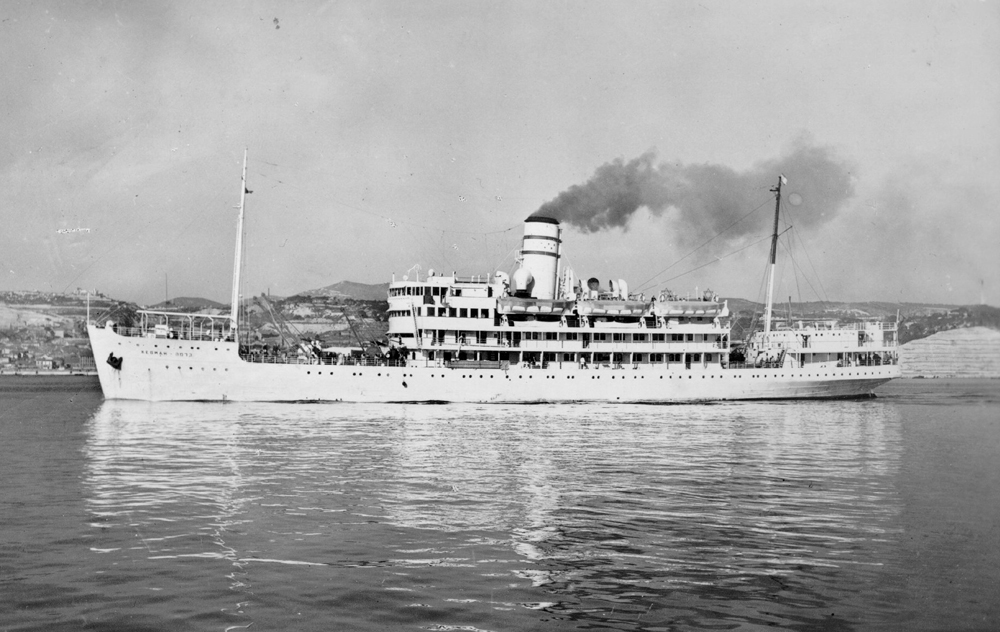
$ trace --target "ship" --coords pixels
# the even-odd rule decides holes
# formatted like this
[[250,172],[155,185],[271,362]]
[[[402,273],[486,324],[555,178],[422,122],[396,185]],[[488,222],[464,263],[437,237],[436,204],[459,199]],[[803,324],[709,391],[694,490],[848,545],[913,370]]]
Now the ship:
[[238,217],[231,304],[229,314],[139,310],[132,319],[86,319],[103,395],[109,399],[169,401],[557,403],[562,402],[671,403],[741,400],[872,397],[876,388],[900,375],[897,322],[873,320],[781,319],[774,315],[773,291],[783,175],[774,188],[775,212],[762,326],[743,340],[734,340],[728,303],[710,291],[683,298],[665,290],[651,296],[631,293],[625,280],[578,279],[571,268],[563,266],[564,228],[557,218],[533,215],[524,220],[522,242],[513,270],[466,276],[415,269],[388,284],[387,338],[367,349],[330,349],[302,340],[292,354],[249,345],[249,325],[241,315],[241,270],[247,185],[245,153]]

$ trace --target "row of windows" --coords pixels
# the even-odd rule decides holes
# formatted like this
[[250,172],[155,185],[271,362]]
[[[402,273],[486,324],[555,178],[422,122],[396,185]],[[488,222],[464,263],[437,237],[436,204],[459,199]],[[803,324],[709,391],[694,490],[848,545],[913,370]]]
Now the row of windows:
[[[488,332],[480,331],[473,332],[459,331],[455,335],[454,341],[461,344],[476,344],[483,345],[487,344]],[[443,345],[445,342],[446,330],[429,330],[434,344]]]
[[[429,306],[418,306],[414,308],[417,316],[434,317],[486,318],[491,318],[491,313],[489,309],[485,308],[452,308]],[[403,311],[390,311],[388,316],[410,316],[408,309]]]
[[[649,363],[662,363],[666,359],[667,362],[682,362],[684,354],[678,353],[671,353],[667,354],[659,353],[646,354],[640,353],[633,353],[630,360],[637,363],[648,357]],[[593,362],[621,362],[625,361],[624,354],[620,353],[593,353]],[[576,358],[576,354],[570,353],[565,353],[559,354],[551,352],[545,352],[543,355],[543,360],[548,361],[556,361],[560,354],[562,362],[573,362]],[[688,358],[693,362],[700,362],[702,354],[698,353],[688,354]],[[707,362],[711,362],[713,354],[705,354],[705,358]]]
[[[438,344],[444,344],[447,338],[467,345],[474,338],[478,344],[486,344],[487,338],[498,341],[503,340],[517,344],[521,341],[576,341],[581,340],[581,334],[574,332],[513,331],[507,330],[485,332],[487,331],[439,330],[428,329],[423,331],[427,334]],[[582,337],[585,347],[590,341],[597,342],[638,343],[649,342],[666,342],[665,334],[585,333]],[[678,334],[670,336],[672,341],[699,343],[727,343],[726,336],[711,334]]]
[[[637,342],[666,342],[666,334],[591,333],[582,335],[584,340],[590,339],[596,342],[605,342],[609,340],[622,343]],[[508,338],[512,337],[527,341],[534,340],[557,341],[576,341],[581,339],[579,332],[531,331],[505,331],[501,332],[491,332],[495,334],[501,333],[506,334]],[[670,340],[674,342],[723,342],[723,336],[715,334],[671,334]],[[444,339],[445,330],[437,330],[436,338]],[[472,335],[472,333],[459,331],[459,336]],[[481,335],[485,341],[486,332],[478,332],[474,335]],[[475,314],[477,310],[473,309],[472,317],[483,317]]]
[[444,296],[447,292],[448,288],[444,286],[408,286],[410,287],[395,288],[389,289],[389,296]]
[[[449,294],[454,297],[459,297],[463,295],[462,288],[446,286],[410,286],[412,287],[394,288],[389,290],[389,297],[406,296],[445,296]],[[493,296],[493,288],[487,286],[485,296]],[[473,290],[472,295],[476,295],[483,296],[481,289],[478,293]]]
[[[531,363],[540,360],[546,363],[559,361],[569,363],[578,362],[582,357],[586,362],[601,363],[626,363],[625,353],[570,353],[542,352],[540,358],[536,352],[527,352],[521,355],[515,352],[484,352],[478,358],[474,352],[459,351],[456,356],[453,352],[443,351],[439,357],[446,361],[457,360],[468,360],[503,361]],[[685,362],[686,364],[701,363],[703,356],[706,363],[711,363],[720,359],[721,354],[681,353],[631,353],[627,361],[633,363],[660,363],[667,362],[674,363]],[[426,353],[426,360],[434,360],[438,357],[435,351],[429,349]],[[417,360],[417,351],[411,353],[411,359]]]

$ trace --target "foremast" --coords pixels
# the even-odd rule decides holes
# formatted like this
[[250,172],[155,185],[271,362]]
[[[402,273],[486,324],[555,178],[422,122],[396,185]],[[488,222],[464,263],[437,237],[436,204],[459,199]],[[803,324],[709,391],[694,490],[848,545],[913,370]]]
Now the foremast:
[[242,253],[244,226],[244,219],[245,199],[248,192],[246,184],[247,162],[248,149],[245,149],[241,181],[241,190],[234,261],[231,310],[230,321],[234,340],[238,340],[239,307],[241,299],[240,291],[242,264]]

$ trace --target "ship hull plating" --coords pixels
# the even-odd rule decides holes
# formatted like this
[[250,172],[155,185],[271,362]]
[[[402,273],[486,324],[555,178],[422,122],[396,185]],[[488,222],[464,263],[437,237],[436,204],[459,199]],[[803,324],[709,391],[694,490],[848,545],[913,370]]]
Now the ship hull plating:
[[[876,387],[900,376],[899,365],[811,368],[760,368],[730,369],[717,365],[687,369],[682,365],[641,366],[637,369],[581,368],[573,364],[546,368],[468,369],[437,366],[375,366],[303,364],[270,364],[247,362],[238,356],[236,343],[220,341],[191,341],[121,336],[110,329],[88,328],[105,398],[156,401],[226,401],[433,402],[518,403],[583,401],[664,403],[733,400],[870,397]],[[119,369],[106,361],[111,356],[121,360]]]

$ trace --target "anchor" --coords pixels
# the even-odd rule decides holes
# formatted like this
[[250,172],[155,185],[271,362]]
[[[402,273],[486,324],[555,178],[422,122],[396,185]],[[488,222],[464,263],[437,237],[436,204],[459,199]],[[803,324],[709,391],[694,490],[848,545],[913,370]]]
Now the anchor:
[[113,369],[120,371],[122,367],[123,361],[123,357],[119,357],[115,358],[113,352],[108,355],[107,362]]

